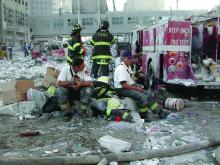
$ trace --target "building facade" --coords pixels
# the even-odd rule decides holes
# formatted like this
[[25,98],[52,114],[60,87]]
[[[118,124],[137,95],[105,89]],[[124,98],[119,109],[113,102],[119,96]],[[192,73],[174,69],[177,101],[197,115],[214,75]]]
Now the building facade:
[[61,12],[64,13],[72,13],[72,0],[61,0]]
[[62,2],[63,1],[57,0],[30,0],[30,15],[33,16],[47,16],[55,14],[59,14]]
[[[98,9],[98,0],[77,0],[72,0],[72,9],[73,9],[72,13],[77,14],[78,12],[78,10],[80,7],[80,13],[85,14],[92,14],[97,13]],[[106,0],[99,0],[100,4],[100,13],[104,13],[108,11],[108,9],[107,5]],[[79,8],[78,7],[78,1],[79,1]]]
[[[159,22],[165,21],[170,18],[171,14],[169,10],[149,10],[147,11],[132,11],[126,12],[107,12],[101,15],[101,20],[108,20],[110,24],[110,28],[109,29],[113,34],[117,35],[121,35],[128,34],[138,26],[149,26]],[[78,23],[78,19],[77,14],[73,14],[69,13],[70,14],[56,15],[45,17],[31,17],[31,27],[33,30],[35,40],[43,40],[56,37],[58,34],[62,34],[64,37],[69,35],[74,24]],[[83,28],[81,34],[84,36],[90,36],[94,34],[98,27],[97,20],[97,14],[81,14],[80,19],[81,24]],[[206,10],[179,10],[178,12],[183,18],[187,18],[193,15],[198,15],[206,12]]]
[[30,35],[28,9],[28,0],[0,0],[0,4],[1,8],[0,9],[1,14],[0,23],[1,21],[0,27],[1,33],[0,37],[0,41],[6,43],[7,45],[11,44],[13,45],[17,45],[21,44],[25,42],[29,42]]
[[127,1],[124,6],[124,11],[132,11],[136,10],[134,11],[141,10],[160,10],[164,9],[165,5],[165,0],[127,0]]

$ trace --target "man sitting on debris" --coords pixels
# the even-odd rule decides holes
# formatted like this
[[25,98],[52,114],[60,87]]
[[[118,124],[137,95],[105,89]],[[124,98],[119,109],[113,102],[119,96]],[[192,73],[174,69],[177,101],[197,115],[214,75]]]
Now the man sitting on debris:
[[127,97],[134,99],[137,103],[141,117],[147,120],[151,120],[152,115],[149,115],[153,112],[158,113],[159,117],[162,118],[166,117],[166,115],[164,111],[160,109],[158,104],[155,100],[154,96],[155,96],[153,92],[150,92],[144,91],[144,89],[140,87],[132,80],[130,71],[129,67],[132,63],[132,54],[131,52],[127,50],[123,50],[120,54],[122,63],[116,67],[114,75],[114,85],[115,89],[120,96]]
[[64,67],[61,71],[60,75],[58,77],[58,88],[56,94],[61,107],[61,109],[65,110],[70,111],[70,107],[69,104],[71,104],[73,100],[80,99],[80,111],[79,113],[83,115],[87,114],[88,110],[88,106],[90,101],[91,95],[91,88],[90,88],[93,84],[90,77],[88,72],[85,69],[84,63],[83,59],[79,58],[75,58],[70,66],[69,65]]

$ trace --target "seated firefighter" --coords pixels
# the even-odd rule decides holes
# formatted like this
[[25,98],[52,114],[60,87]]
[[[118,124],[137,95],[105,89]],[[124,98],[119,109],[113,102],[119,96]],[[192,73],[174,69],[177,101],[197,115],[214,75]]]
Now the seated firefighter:
[[142,71],[141,66],[141,56],[139,54],[135,54],[134,56],[133,54],[133,60],[131,65],[131,69],[133,73],[132,74],[132,80],[139,84],[144,85],[144,78],[145,76]]
[[74,100],[79,99],[80,101],[80,109],[79,113],[83,115],[88,113],[88,108],[91,96],[91,87],[93,84],[91,80],[91,78],[85,69],[84,63],[83,59],[79,58],[75,58],[72,63],[71,65],[68,65],[64,67],[61,71],[60,75],[58,77],[58,88],[56,94],[58,98],[58,102],[60,103],[61,109],[66,111],[70,111],[70,106],[73,102]]
[[143,118],[147,121],[151,120],[152,115],[149,115],[153,113],[152,112],[158,114],[160,118],[165,118],[167,114],[164,110],[160,109],[158,102],[157,94],[153,92],[150,92],[144,91],[144,89],[140,87],[132,80],[130,71],[129,67],[132,63],[132,54],[131,52],[127,50],[123,50],[120,54],[122,63],[116,67],[114,75],[114,86],[116,91],[120,96],[127,97],[134,99],[137,103],[138,108],[141,116]]

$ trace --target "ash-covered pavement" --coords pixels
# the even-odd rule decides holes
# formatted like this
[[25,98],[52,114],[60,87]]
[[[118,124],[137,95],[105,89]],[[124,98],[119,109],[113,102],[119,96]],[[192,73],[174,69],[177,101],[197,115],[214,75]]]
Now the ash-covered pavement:
[[[52,114],[44,114],[40,117],[32,118],[27,117],[21,118],[17,115],[13,115],[0,114],[0,158],[19,158],[23,157],[28,158],[37,156],[42,157],[65,156],[70,156],[80,154],[96,154],[107,153],[111,152],[104,148],[98,143],[98,139],[103,136],[108,135],[131,143],[131,151],[152,150],[184,145],[191,144],[212,138],[220,138],[220,105],[218,100],[198,101],[189,100],[188,105],[184,107],[184,111],[171,113],[167,118],[162,120],[158,119],[150,123],[143,123],[146,129],[142,131],[137,131],[132,123],[124,122],[118,122],[108,121],[102,118],[97,118],[93,117],[86,119],[74,116],[70,122],[64,122],[63,118]],[[9,61],[0,61],[0,83],[3,83],[12,78],[25,78],[35,80],[35,85],[40,85],[43,77],[46,70],[47,66],[53,66],[60,69],[65,65],[65,61],[55,61],[51,59],[46,62],[41,63],[37,63],[29,56],[24,58],[22,54],[17,52],[14,57],[13,62]],[[195,165],[202,164],[206,165],[217,164],[214,152],[216,148],[211,148],[177,156],[162,158],[156,158],[148,160],[136,161],[128,163],[122,163],[120,164],[143,165],[169,165],[173,164],[180,165],[184,164]],[[29,137],[23,137],[19,135],[19,131],[30,130],[39,131],[40,135]],[[7,107],[3,105],[1,107]]]

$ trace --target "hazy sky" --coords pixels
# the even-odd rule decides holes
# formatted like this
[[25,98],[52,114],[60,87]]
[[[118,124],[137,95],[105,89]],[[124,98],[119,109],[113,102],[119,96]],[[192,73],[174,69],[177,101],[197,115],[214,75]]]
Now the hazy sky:
[[[182,10],[191,9],[205,9],[210,10],[215,6],[219,4],[220,4],[220,0],[178,0],[178,9],[184,9]],[[174,11],[176,8],[176,4],[177,0],[165,0],[165,9],[170,9],[170,6]],[[126,0],[115,0],[116,5],[116,9],[119,11],[123,10],[124,4],[125,1],[126,3]],[[110,9],[113,9],[112,4],[112,0],[107,0],[107,2],[109,6]]]

